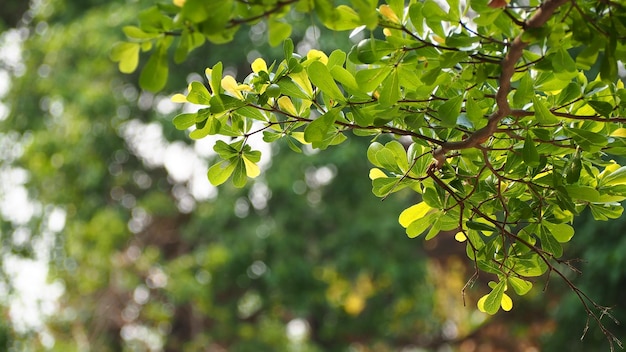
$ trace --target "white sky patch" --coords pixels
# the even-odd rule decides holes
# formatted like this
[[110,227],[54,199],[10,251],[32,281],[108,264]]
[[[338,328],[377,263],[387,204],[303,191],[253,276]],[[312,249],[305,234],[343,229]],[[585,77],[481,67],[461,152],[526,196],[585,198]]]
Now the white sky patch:
[[170,97],[158,96],[155,99],[155,108],[157,112],[164,115],[168,115],[172,113],[178,108],[180,104],[172,102]]
[[303,319],[299,318],[295,318],[288,322],[286,328],[286,334],[288,338],[291,342],[296,342],[296,343],[304,341],[306,339],[310,329],[307,321]]
[[198,158],[193,149],[181,142],[175,142],[166,147],[163,163],[170,176],[177,182],[186,182],[193,176],[194,167],[197,164]]
[[47,316],[52,314],[56,311],[58,298],[62,295],[64,288],[62,284],[58,282],[51,284],[47,284],[48,267],[46,261],[26,259],[11,255],[7,255],[3,259],[5,271],[11,276],[13,285],[17,293],[11,301],[9,312],[13,326],[18,332],[25,332],[31,329],[40,330],[43,328],[43,324],[42,315]]
[[5,70],[0,70],[0,97],[1,97],[5,96],[8,92],[10,87],[10,77],[9,73]]
[[22,56],[21,45],[24,37],[23,33],[24,29],[9,29],[0,35],[0,59],[6,67],[17,71],[17,73],[24,70]]
[[132,120],[121,126],[121,134],[126,140],[130,148],[136,155],[140,157],[146,166],[152,168],[162,166],[164,162],[164,157],[167,146],[167,143],[163,136],[162,126],[157,123],[153,123],[145,124],[138,120]]
[[6,220],[11,222],[15,225],[24,225],[39,211],[38,207],[30,201],[27,191],[23,186],[27,176],[26,170],[13,168],[0,172],[0,215]]
[[53,208],[48,217],[47,226],[49,231],[56,232],[60,232],[64,228],[66,219],[67,212],[63,209],[57,207]]
[[150,123],[146,124],[137,120],[131,120],[121,128],[121,134],[129,144],[130,148],[144,163],[148,167],[164,167],[174,182],[181,183],[187,183],[188,191],[195,200],[201,201],[215,198],[217,194],[217,189],[209,183],[206,174],[209,166],[206,158],[215,154],[211,148],[217,139],[208,137],[191,146],[179,141],[170,143],[164,138],[162,127],[159,123]]

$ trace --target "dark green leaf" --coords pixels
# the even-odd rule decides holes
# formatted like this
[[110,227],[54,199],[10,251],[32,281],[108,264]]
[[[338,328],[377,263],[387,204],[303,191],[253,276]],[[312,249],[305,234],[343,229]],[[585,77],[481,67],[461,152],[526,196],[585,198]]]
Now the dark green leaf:
[[531,137],[529,133],[528,135],[527,133],[523,148],[523,159],[526,164],[531,167],[535,167],[539,165],[540,159],[539,154]]

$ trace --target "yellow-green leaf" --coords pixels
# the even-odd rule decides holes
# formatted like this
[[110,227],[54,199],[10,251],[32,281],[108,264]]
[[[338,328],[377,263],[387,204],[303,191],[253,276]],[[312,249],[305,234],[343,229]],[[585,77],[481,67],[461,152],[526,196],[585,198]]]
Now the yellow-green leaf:
[[247,176],[251,178],[255,178],[260,175],[260,170],[259,166],[255,163],[251,161],[250,161],[244,154],[243,159],[245,166]]
[[207,174],[208,178],[212,185],[217,186],[223,183],[230,177],[233,172],[235,168],[235,164],[227,161],[221,161],[216,164],[210,167]]
[[343,94],[337,85],[327,67],[322,62],[318,61],[314,61],[308,66],[307,71],[310,81],[319,89],[330,97],[335,100],[345,100]]
[[501,301],[501,306],[504,311],[509,311],[511,310],[513,306],[513,302],[511,298],[505,293],[503,293]]
[[491,315],[495,314],[500,308],[502,303],[502,300],[506,286],[506,281],[501,281],[497,283],[497,284],[488,295],[484,296],[479,300],[478,305],[479,310]]
[[269,29],[268,34],[269,40],[268,40],[271,46],[276,46],[280,44],[287,38],[291,35],[292,27],[291,25],[287,23],[274,20],[269,20]]
[[118,62],[118,66],[121,73],[131,73],[135,71],[138,65],[140,47],[139,43],[122,42],[117,44],[113,46],[110,56],[112,61]]
[[432,208],[424,202],[421,202],[406,209],[400,214],[399,218],[399,222],[403,227],[407,228],[412,222],[425,216]]

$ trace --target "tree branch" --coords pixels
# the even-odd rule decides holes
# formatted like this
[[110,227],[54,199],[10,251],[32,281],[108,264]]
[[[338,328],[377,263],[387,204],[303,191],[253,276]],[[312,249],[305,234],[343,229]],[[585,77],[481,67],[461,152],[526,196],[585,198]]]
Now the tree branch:
[[[515,65],[522,56],[524,49],[530,44],[522,39],[524,33],[524,29],[513,41],[509,48],[507,54],[500,63],[501,69],[501,73],[499,79],[499,86],[496,97],[497,110],[490,115],[486,126],[476,131],[465,140],[459,141],[447,142],[443,144],[433,152],[434,163],[433,168],[441,168],[445,162],[446,158],[446,153],[452,150],[458,150],[476,147],[489,139],[495,132],[501,120],[512,113],[507,97],[511,87],[511,79],[515,71]],[[527,29],[538,28],[544,25],[551,17],[558,8],[571,0],[547,0],[540,7],[531,18],[525,21],[523,28]]]

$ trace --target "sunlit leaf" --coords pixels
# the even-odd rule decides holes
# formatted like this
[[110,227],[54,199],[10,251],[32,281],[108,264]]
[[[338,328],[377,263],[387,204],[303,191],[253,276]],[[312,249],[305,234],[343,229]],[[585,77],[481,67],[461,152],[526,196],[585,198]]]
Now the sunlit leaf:
[[409,226],[412,222],[425,216],[431,209],[425,202],[421,202],[406,209],[400,214],[399,219],[399,223],[405,228]]
[[135,71],[138,65],[139,59],[140,44],[136,43],[122,42],[123,43],[118,43],[112,48],[111,53],[111,60],[115,61],[119,63],[118,67],[121,73],[131,73]]
[[330,72],[327,67],[323,63],[318,61],[314,61],[308,66],[307,70],[309,77],[312,83],[316,86],[324,93],[329,95],[332,99],[339,100],[345,100],[343,94],[335,82]]

